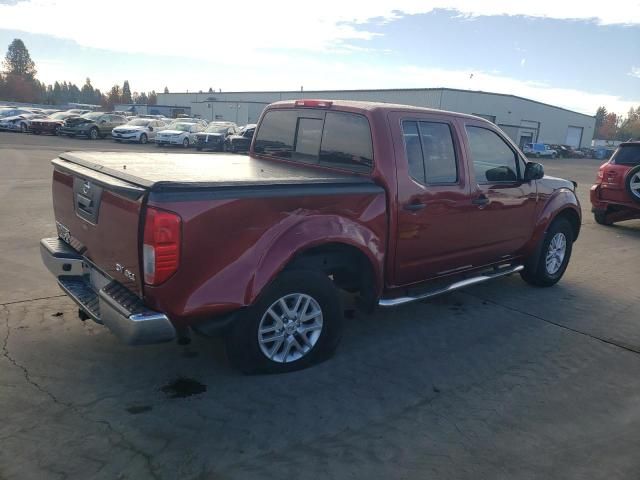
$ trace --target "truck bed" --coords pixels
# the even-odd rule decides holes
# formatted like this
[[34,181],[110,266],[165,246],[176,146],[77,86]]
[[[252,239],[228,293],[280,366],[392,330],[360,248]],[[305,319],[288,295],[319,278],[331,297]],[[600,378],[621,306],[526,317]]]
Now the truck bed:
[[59,160],[54,160],[55,165],[63,168],[67,167],[74,170],[73,164],[125,181],[152,191],[181,190],[196,188],[259,186],[319,184],[372,184],[372,179],[362,176],[307,167],[301,164],[292,165],[284,162],[259,160],[245,155],[227,154],[144,153],[140,152],[108,152],[76,151],[59,154]]

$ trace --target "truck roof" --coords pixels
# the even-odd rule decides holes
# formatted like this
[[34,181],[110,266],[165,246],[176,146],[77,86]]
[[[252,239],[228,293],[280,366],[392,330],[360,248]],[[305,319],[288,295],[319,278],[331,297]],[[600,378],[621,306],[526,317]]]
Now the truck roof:
[[[320,108],[330,110],[334,108],[338,109],[343,108],[354,111],[402,111],[426,113],[443,114],[464,118],[486,121],[488,120],[473,115],[432,108],[381,102],[346,100],[315,99],[303,99],[299,100],[287,100],[271,103],[268,108],[278,108],[282,107],[293,108]],[[325,103],[330,103],[330,107],[310,107],[296,104],[301,101]]]

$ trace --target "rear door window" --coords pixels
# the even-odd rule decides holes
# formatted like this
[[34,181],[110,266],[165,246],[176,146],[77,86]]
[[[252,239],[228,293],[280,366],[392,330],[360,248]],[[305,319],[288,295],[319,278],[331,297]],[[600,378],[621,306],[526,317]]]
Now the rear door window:
[[640,142],[636,145],[623,145],[619,147],[614,156],[612,160],[615,164],[632,165],[636,165],[640,164]]

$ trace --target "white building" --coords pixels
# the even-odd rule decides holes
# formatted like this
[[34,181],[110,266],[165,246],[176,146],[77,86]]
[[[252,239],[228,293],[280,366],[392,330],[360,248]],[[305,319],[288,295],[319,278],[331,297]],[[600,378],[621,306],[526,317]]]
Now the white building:
[[277,91],[192,93],[158,93],[158,104],[182,108],[189,108],[192,115],[211,120],[222,120],[233,121],[239,124],[255,123],[265,106],[274,101],[308,98],[359,100],[395,103],[433,108],[477,115],[494,122],[500,127],[519,145],[531,142],[540,142],[554,144],[565,144],[577,147],[586,147],[591,145],[595,127],[595,117],[568,110],[563,108],[512,95],[445,88],[410,89],[297,91]]

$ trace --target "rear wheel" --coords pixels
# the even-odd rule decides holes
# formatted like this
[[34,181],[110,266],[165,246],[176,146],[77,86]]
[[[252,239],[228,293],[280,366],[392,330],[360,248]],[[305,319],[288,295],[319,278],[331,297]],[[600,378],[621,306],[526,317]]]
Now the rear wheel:
[[640,203],[640,164],[630,170],[627,175],[625,182],[626,188],[628,193],[634,202]]
[[28,129],[26,124],[25,123],[21,123],[20,126],[20,132],[22,133],[26,133]]
[[521,276],[526,282],[536,286],[545,287],[551,286],[558,282],[565,272],[568,265],[572,250],[573,236],[573,230],[569,221],[564,218],[557,218],[550,226],[545,235],[542,241],[542,246],[539,257],[536,264],[525,265],[525,269],[521,272]]
[[328,358],[335,350],[340,340],[342,328],[342,310],[338,292],[332,281],[322,272],[310,270],[292,270],[281,273],[265,290],[255,304],[243,311],[235,322],[226,337],[226,350],[232,365],[246,373],[279,373],[301,369]]
[[190,139],[186,138],[184,140],[183,138],[182,144],[183,148],[189,148],[189,140]]
[[89,138],[92,140],[97,140],[99,137],[99,133],[97,128],[94,127],[90,129],[89,134]]
[[148,142],[148,138],[146,134],[144,133],[143,132],[140,136],[139,141],[140,144],[147,144]]

